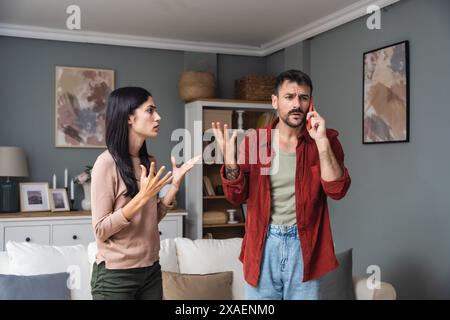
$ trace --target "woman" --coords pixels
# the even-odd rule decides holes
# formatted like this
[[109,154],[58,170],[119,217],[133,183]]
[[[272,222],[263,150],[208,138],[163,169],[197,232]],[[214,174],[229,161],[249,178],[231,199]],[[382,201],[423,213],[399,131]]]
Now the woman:
[[[161,118],[157,112],[153,98],[147,90],[136,87],[123,87],[115,90],[109,95],[106,116],[106,139],[107,149],[97,159],[92,170],[92,217],[98,251],[93,268],[91,286],[93,299],[162,299],[162,276],[159,261],[160,242],[158,224],[164,217],[176,195],[184,175],[190,170],[200,157],[193,158],[177,169],[174,157],[170,157],[174,169],[163,176],[164,166],[156,172],[155,159],[147,154],[146,138],[154,138],[158,135]],[[171,181],[170,187],[164,198],[157,200],[157,193]]]

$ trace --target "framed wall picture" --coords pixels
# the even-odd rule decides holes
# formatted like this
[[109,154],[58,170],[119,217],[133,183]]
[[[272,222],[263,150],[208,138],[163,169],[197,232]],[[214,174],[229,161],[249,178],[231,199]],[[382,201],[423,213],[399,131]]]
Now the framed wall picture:
[[50,207],[52,212],[63,211],[70,211],[70,207],[67,194],[66,189],[62,188],[59,188],[55,189],[49,189]]
[[364,53],[363,66],[363,144],[384,143],[409,142],[409,41],[404,41]]
[[55,79],[55,147],[87,148],[105,148],[105,120],[107,99],[111,91],[114,91],[114,71],[107,69],[77,68],[73,67],[56,66]]
[[45,211],[50,211],[49,198],[49,188],[47,182],[40,182],[36,183],[19,183],[20,195],[20,206],[22,212]]

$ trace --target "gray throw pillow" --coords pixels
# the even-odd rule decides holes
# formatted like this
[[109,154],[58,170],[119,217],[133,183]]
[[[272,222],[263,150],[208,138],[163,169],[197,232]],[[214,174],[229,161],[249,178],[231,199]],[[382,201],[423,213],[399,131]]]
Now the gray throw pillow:
[[53,274],[47,274],[27,276],[13,275],[8,275],[0,274],[0,300],[70,300],[70,291],[66,284],[70,273],[55,273]]
[[339,265],[336,269],[328,273],[324,276],[319,279],[321,279],[320,288],[320,300],[355,300],[355,297],[353,285],[352,264],[352,248],[343,252],[336,254]]

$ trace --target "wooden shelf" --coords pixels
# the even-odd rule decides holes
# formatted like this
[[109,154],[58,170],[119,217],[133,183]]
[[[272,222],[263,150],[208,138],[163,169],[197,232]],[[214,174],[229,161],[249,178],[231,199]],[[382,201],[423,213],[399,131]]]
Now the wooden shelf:
[[218,195],[214,196],[203,196],[203,199],[207,200],[218,199],[225,199],[227,198],[223,195]]
[[244,227],[245,225],[245,223],[237,223],[235,224],[213,224],[207,225],[209,224],[204,224],[203,227],[204,229],[213,228],[221,228],[238,227]]

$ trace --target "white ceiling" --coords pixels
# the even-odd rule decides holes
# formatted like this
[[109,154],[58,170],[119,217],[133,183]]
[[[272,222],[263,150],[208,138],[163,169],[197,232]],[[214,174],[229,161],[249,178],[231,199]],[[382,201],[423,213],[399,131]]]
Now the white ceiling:
[[[263,56],[364,15],[369,4],[378,4],[381,8],[400,0],[121,0],[0,0],[0,35],[96,43],[193,51],[252,55]],[[66,29],[66,8],[73,3],[81,8],[81,30],[74,31]]]

